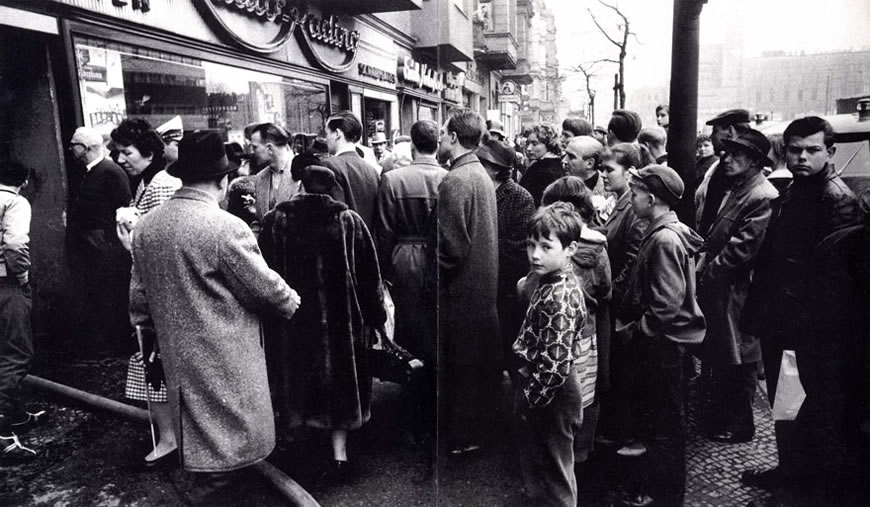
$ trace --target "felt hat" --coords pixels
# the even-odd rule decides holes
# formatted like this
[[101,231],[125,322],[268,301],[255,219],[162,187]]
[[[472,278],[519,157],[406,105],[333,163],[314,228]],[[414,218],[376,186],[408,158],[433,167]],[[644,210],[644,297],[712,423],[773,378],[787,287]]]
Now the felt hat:
[[167,172],[174,177],[189,181],[200,181],[218,178],[231,172],[236,169],[229,164],[223,141],[217,133],[209,131],[195,131],[181,138],[178,147],[179,156],[177,161],[168,167]]
[[495,139],[491,139],[477,148],[476,153],[477,157],[490,163],[503,168],[512,168],[516,156],[515,151],[504,143]]
[[732,109],[724,112],[707,121],[706,124],[711,126],[718,125],[733,125],[743,123],[750,123],[750,116],[748,111],[744,109]]
[[374,145],[377,144],[383,144],[387,142],[386,136],[384,132],[377,132],[372,135],[370,144]]
[[670,205],[674,204],[682,198],[685,188],[684,184],[678,173],[671,168],[663,165],[653,164],[640,169],[630,169],[629,172],[633,177],[642,182],[649,190],[653,194],[661,198]]
[[487,121],[488,131],[492,134],[496,134],[502,137],[506,137],[503,124],[500,120],[494,119]]
[[736,138],[728,139],[723,139],[724,148],[726,152],[735,149],[743,151],[752,156],[753,158],[762,162],[768,167],[773,167],[775,164],[768,156],[771,146],[769,141],[764,134],[754,129],[749,129],[739,134]]

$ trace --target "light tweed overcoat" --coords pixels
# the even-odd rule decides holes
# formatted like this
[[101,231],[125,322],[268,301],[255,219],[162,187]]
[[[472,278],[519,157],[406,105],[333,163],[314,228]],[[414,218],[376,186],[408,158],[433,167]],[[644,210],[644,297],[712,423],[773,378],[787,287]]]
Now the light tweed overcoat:
[[174,196],[138,222],[133,242],[134,272],[130,290],[130,311],[132,324],[153,325],[158,336],[184,469],[192,471],[229,471],[252,464],[266,457],[273,450],[275,439],[274,422],[260,328],[260,315],[273,311],[289,319],[292,315],[291,290],[279,275],[267,267],[251,231],[243,221],[220,209],[216,200],[204,192],[183,186]]

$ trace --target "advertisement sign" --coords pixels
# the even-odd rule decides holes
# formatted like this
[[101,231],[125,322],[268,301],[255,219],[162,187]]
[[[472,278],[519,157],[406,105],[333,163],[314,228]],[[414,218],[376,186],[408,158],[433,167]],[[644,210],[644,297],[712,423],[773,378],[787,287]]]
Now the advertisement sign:
[[110,130],[119,124],[126,116],[126,105],[120,53],[113,50],[83,46],[77,46],[77,56],[80,91],[82,97],[85,125],[100,130]]

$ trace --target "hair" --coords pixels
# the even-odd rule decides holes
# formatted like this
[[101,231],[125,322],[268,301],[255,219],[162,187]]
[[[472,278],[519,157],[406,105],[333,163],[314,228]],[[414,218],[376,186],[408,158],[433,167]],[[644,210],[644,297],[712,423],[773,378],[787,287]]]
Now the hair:
[[420,120],[413,124],[410,131],[411,142],[418,152],[428,154],[434,154],[438,149],[439,126],[434,121],[428,120]]
[[696,147],[700,147],[703,143],[707,142],[712,143],[712,139],[711,138],[708,134],[701,133],[697,135],[696,140]]
[[152,127],[149,122],[141,118],[124,119],[111,133],[111,138],[117,146],[134,146],[140,153],[144,157],[153,156],[158,159],[163,156],[164,148],[164,144],[160,136]]
[[547,205],[557,202],[566,202],[572,204],[575,210],[587,224],[594,218],[596,211],[592,199],[592,194],[582,179],[576,176],[569,175],[561,177],[547,186],[543,193],[542,204]]
[[557,132],[553,125],[546,123],[542,123],[531,126],[523,133],[527,137],[532,134],[536,135],[539,142],[545,145],[548,151],[557,155],[561,155],[561,141]]
[[580,118],[565,118],[562,123],[562,130],[570,132],[575,136],[590,135],[592,134],[593,128],[592,124],[587,120]]
[[243,197],[248,196],[256,198],[256,176],[241,176],[229,183],[227,194],[227,211],[232,214],[240,218],[249,225],[256,219],[256,215],[250,211]]
[[1,164],[0,165],[0,184],[16,187],[24,184],[30,177],[30,170],[22,165],[15,162],[6,162]]
[[643,127],[638,135],[638,142],[650,146],[659,146],[664,147],[667,141],[667,131],[662,127],[657,126],[653,127]]
[[76,129],[73,137],[78,139],[89,147],[102,147],[106,141],[101,133],[94,128],[82,126]]
[[331,115],[327,121],[327,128],[334,131],[339,129],[343,134],[345,140],[352,143],[358,142],[362,135],[362,126],[359,119],[352,111],[346,110],[341,110]]
[[806,138],[820,132],[824,132],[824,143],[827,148],[831,148],[834,143],[834,132],[830,123],[822,118],[815,116],[810,116],[795,120],[788,125],[783,133],[783,138],[787,147],[792,137]]
[[266,143],[270,143],[277,146],[286,146],[291,142],[292,138],[284,129],[273,123],[263,123],[254,127],[252,134],[259,134],[262,142]]
[[296,155],[291,162],[291,178],[295,181],[300,181],[304,175],[304,171],[311,165],[320,165],[320,159],[314,154],[306,152]]
[[243,134],[245,138],[245,139],[250,140],[252,135],[255,128],[261,124],[257,122],[253,122],[246,125],[243,130]]
[[527,238],[548,238],[551,233],[555,234],[564,247],[580,239],[583,226],[583,220],[571,203],[559,201],[539,208],[528,223]]
[[772,134],[767,136],[771,146],[771,152],[773,161],[776,166],[785,160],[785,147],[784,136],[781,134]]
[[614,110],[607,129],[612,132],[619,141],[624,142],[633,142],[636,140],[642,124],[639,116],[636,112],[622,109]]
[[476,149],[480,143],[484,132],[486,132],[484,121],[480,116],[472,110],[467,108],[457,108],[452,110],[446,125],[448,131],[456,133],[459,144],[463,147],[469,149]]
[[602,160],[612,160],[626,169],[633,167],[636,168],[644,167],[641,164],[641,154],[638,147],[630,143],[618,143],[608,149],[602,157]]
[[655,108],[655,112],[657,116],[660,111],[663,111],[668,114],[669,114],[669,105],[667,104],[660,104]]

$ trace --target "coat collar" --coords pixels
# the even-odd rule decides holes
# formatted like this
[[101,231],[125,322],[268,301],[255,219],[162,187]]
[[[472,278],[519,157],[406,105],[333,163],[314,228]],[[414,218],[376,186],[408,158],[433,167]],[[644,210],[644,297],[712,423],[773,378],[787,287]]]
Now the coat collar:
[[471,164],[475,163],[480,164],[478,157],[472,152],[468,152],[456,158],[451,165],[450,169],[453,170],[462,166]]
[[652,235],[658,230],[668,225],[679,221],[675,212],[673,211],[668,211],[668,212],[651,221],[644,235],[644,241]]
[[758,185],[763,184],[766,179],[762,172],[758,172],[757,174],[745,179],[736,186],[729,189],[731,193],[718,213],[710,228],[711,231],[719,221],[729,212],[740,203],[741,199],[751,190]]
[[218,201],[209,193],[192,187],[183,186],[177,190],[171,198],[174,199],[184,199],[202,202],[219,207]]
[[440,168],[441,167],[437,162],[435,158],[431,157],[418,157],[412,161],[411,165],[424,166],[432,166]]

